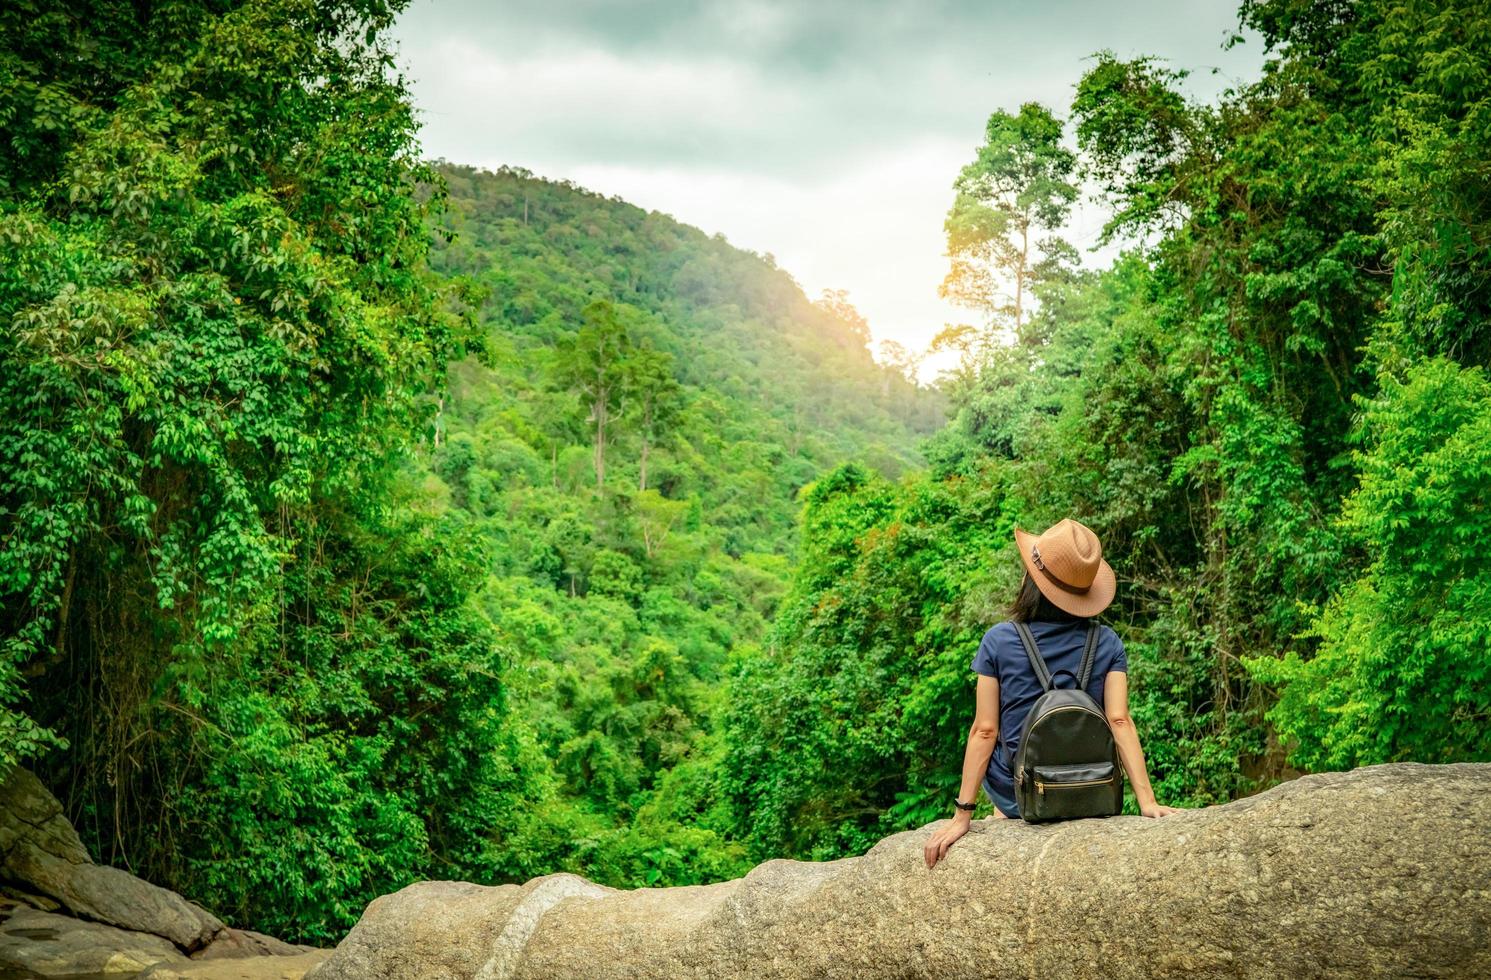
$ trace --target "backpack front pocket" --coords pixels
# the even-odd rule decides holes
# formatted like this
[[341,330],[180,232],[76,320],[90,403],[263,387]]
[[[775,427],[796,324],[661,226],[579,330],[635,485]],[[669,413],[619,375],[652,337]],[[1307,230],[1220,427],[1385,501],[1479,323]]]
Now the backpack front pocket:
[[1115,774],[1114,765],[1110,762],[1098,763],[1035,767],[1033,778],[1037,795],[1043,795],[1048,791],[1055,792],[1111,785]]
[[1021,816],[1030,821],[1041,821],[1112,815],[1120,812],[1122,800],[1122,775],[1113,762],[1039,766],[1025,772],[1026,791],[1020,801]]

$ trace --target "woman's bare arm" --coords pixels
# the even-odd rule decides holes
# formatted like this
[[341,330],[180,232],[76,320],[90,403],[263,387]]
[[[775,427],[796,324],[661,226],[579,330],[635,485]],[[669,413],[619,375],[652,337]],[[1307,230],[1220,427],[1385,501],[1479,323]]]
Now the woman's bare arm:
[[1106,716],[1113,733],[1123,767],[1133,788],[1141,813],[1147,817],[1158,817],[1177,812],[1176,808],[1158,805],[1149,780],[1146,764],[1138,734],[1129,712],[1127,676],[1124,672],[1110,671],[1106,676],[1104,684],[1104,704]]
[[[976,690],[976,712],[966,743],[959,797],[960,801],[967,802],[975,800],[986,774],[999,734],[999,681],[992,677],[978,675]],[[958,811],[966,815],[968,811]]]
[[[974,801],[984,778],[993,752],[998,741],[999,725],[999,685],[997,679],[980,674],[977,680],[975,717],[966,742],[961,784],[958,799],[963,802]],[[931,868],[944,857],[951,845],[966,833],[971,823],[971,811],[958,810],[948,824],[941,827],[932,835],[924,849],[924,856],[927,866]]]

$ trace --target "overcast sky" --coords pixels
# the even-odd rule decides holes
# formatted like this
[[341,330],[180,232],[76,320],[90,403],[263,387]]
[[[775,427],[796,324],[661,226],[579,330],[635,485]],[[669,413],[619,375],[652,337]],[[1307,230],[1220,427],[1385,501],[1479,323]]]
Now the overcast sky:
[[[1236,0],[1001,0],[997,2],[755,2],[748,0],[636,3],[599,0],[416,0],[394,30],[422,120],[426,154],[489,168],[513,164],[661,211],[757,252],[771,252],[814,298],[824,288],[841,288],[869,319],[873,334],[921,350],[945,323],[977,320],[936,297],[947,264],[942,228],[954,177],[975,152],[989,113],[1035,99],[1064,115],[1089,55],[1105,47],[1123,56],[1152,53],[1192,72],[1191,90],[1203,98],[1255,75],[1262,56],[1257,42],[1222,50],[1237,25]],[[1092,246],[1104,216],[1090,205],[1075,215],[1067,234],[1080,249]]]

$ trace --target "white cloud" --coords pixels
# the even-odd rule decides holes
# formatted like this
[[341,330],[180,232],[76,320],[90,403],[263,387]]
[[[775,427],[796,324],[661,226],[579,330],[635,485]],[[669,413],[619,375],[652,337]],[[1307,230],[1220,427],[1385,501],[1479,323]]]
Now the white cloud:
[[728,61],[630,60],[604,49],[578,48],[508,57],[487,51],[467,39],[447,37],[434,44],[432,57],[446,68],[421,82],[421,93],[439,105],[464,104],[480,109],[493,133],[527,133],[548,129],[563,138],[568,127],[592,127],[573,135],[594,141],[596,130],[635,132],[633,139],[644,142],[673,137],[680,122],[687,121],[692,129],[720,128],[729,121],[769,116],[782,95],[759,83],[748,66]]

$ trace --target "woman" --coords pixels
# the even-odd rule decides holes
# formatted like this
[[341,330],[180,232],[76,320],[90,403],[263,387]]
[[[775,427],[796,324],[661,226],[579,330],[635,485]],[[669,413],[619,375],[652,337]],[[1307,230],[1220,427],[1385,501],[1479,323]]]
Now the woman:
[[[1011,762],[1017,750],[1023,721],[1043,690],[1018,637],[1014,622],[1026,622],[1052,674],[1063,669],[1077,677],[1089,618],[1099,615],[1113,600],[1116,588],[1113,570],[1103,558],[1096,534],[1080,523],[1067,518],[1036,537],[1016,528],[1015,538],[1026,573],[1008,620],[986,631],[972,665],[977,677],[975,716],[966,745],[961,788],[952,822],[934,833],[924,849],[927,867],[932,868],[969,829],[977,789],[981,784],[1000,817],[1018,818]],[[1088,693],[1102,706],[1114,736],[1122,763],[1144,817],[1161,817],[1178,811],[1155,801],[1139,739],[1129,713],[1126,657],[1122,642],[1110,627],[1102,626],[1099,635]]]

